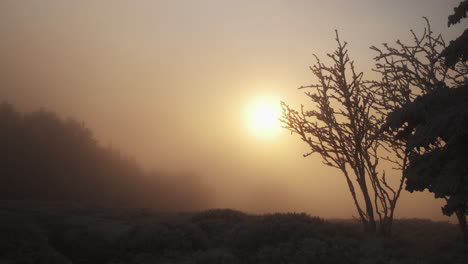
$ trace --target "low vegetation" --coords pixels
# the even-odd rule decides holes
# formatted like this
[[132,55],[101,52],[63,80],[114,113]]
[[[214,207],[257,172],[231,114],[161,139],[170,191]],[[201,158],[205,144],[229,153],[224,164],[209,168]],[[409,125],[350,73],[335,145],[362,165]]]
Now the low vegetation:
[[352,220],[329,221],[304,214],[295,213],[251,215],[228,209],[219,209],[193,213],[172,213],[168,214],[132,209],[104,209],[63,205],[30,204],[27,206],[3,202],[0,206],[1,219],[0,263],[127,263],[233,263],[386,263],[466,263],[468,256],[467,248],[460,242],[462,238],[455,225],[448,223],[417,219],[401,219],[395,221],[393,235],[388,238],[381,238],[364,233],[360,225]]

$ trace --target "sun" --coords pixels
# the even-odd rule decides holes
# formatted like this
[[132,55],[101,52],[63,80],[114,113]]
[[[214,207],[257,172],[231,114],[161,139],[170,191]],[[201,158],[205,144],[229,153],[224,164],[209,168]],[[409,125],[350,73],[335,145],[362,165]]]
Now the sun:
[[280,130],[281,125],[279,119],[281,115],[280,105],[279,101],[274,97],[264,97],[260,98],[253,100],[247,109],[246,116],[247,114],[247,121],[248,127],[253,134],[258,137],[263,138],[272,138],[277,135]]

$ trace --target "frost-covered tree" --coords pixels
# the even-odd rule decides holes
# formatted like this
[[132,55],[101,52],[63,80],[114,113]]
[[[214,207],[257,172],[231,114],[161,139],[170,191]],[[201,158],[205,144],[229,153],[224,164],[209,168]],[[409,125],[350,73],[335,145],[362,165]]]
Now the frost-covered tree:
[[468,243],[468,231],[466,221],[466,214],[468,214],[468,106],[468,85],[463,85],[456,88],[450,88],[443,86],[428,94],[417,98],[414,102],[390,114],[388,118],[388,126],[393,129],[398,129],[404,125],[413,132],[404,136],[407,140],[406,150],[409,155],[409,164],[404,172],[407,179],[405,188],[411,192],[428,190],[434,194],[436,198],[444,198],[448,202],[442,209],[444,214],[449,215],[456,213],[466,242]]
[[[450,42],[449,46],[444,50],[442,54],[446,60],[446,65],[450,67],[454,67],[460,61],[468,61],[468,27],[458,38]],[[458,7],[454,8],[454,13],[448,17],[448,26],[454,25],[459,23],[462,19],[467,17],[468,7],[468,1],[462,1]]]
[[[458,63],[456,68],[452,69],[447,66],[441,54],[446,47],[445,42],[441,35],[433,32],[427,18],[424,18],[426,22],[426,26],[421,34],[417,34],[411,29],[413,40],[411,43],[404,43],[398,39],[394,45],[384,43],[382,47],[373,46],[370,48],[378,53],[375,59],[376,63],[374,71],[379,72],[381,76],[380,80],[372,81],[371,89],[374,91],[376,102],[374,110],[385,116],[394,111],[412,102],[420,95],[424,95],[433,91],[442,84],[450,87],[463,84],[466,80],[468,68],[466,64]],[[394,155],[386,158],[398,168],[404,170],[407,165],[406,138],[402,136],[405,133],[409,133],[412,131],[404,123],[400,129],[386,134],[385,140],[387,148],[392,150]]]
[[376,103],[375,97],[367,82],[363,80],[363,73],[356,71],[354,64],[348,56],[347,43],[339,41],[338,33],[336,39],[338,46],[333,54],[327,54],[332,61],[332,65],[326,65],[316,56],[316,62],[310,69],[319,82],[299,89],[309,89],[305,92],[312,105],[308,110],[303,106],[297,111],[282,101],[283,116],[281,120],[287,129],[293,134],[297,134],[310,148],[310,152],[304,155],[305,157],[315,153],[320,155],[325,165],[338,169],[346,180],[360,220],[365,230],[371,233],[378,231],[386,236],[390,231],[394,211],[402,186],[402,182],[394,188],[386,181],[385,174],[379,171],[379,149],[381,145],[379,128],[384,120],[384,116],[373,110]]
[[[427,190],[433,193],[436,198],[443,198],[448,202],[442,209],[443,213],[447,215],[456,214],[463,234],[465,243],[468,243],[468,230],[466,220],[468,208],[468,103],[468,68],[466,52],[468,31],[466,31],[446,48],[441,37],[431,37],[432,32],[428,26],[427,37],[420,41],[416,38],[417,46],[407,46],[400,43],[401,49],[387,48],[384,52],[374,47],[379,53],[379,59],[386,61],[378,67],[384,77],[380,87],[380,96],[396,106],[394,110],[389,114],[384,128],[388,128],[392,137],[404,147],[403,152],[408,158],[408,162],[404,168],[404,175],[407,179],[405,188],[411,192]],[[468,10],[468,1],[463,1],[455,10],[455,14],[449,17],[449,26],[459,22],[461,18],[465,17]],[[428,56],[418,56],[415,51],[426,49]],[[399,96],[393,98],[394,93]],[[403,93],[408,96],[402,98]]]

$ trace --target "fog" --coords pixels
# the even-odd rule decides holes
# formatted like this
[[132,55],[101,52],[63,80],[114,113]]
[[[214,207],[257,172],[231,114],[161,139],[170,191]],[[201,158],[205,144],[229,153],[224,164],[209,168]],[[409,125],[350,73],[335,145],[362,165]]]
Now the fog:
[[[373,53],[368,47],[398,40],[411,41],[410,28],[420,31],[424,25],[423,15],[428,17],[435,32],[443,32],[447,42],[460,34],[462,26],[447,28],[447,17],[459,1],[418,0],[410,1],[279,1],[52,1],[7,1],[0,1],[0,100],[11,103],[18,111],[26,113],[43,108],[56,113],[61,118],[71,117],[86,124],[101,147],[117,149],[131,157],[151,176],[150,171],[163,172],[168,175],[185,175],[184,181],[166,184],[173,189],[158,190],[184,197],[177,200],[159,200],[158,207],[165,210],[172,209],[234,208],[250,212],[301,211],[327,218],[349,218],[356,214],[345,180],[337,170],[325,166],[318,155],[302,158],[308,149],[304,143],[284,130],[269,138],[262,138],[252,134],[245,119],[245,109],[258,97],[275,96],[295,106],[308,101],[296,88],[314,81],[307,67],[313,62],[313,53],[323,58],[334,49],[334,28],[339,30],[341,38],[349,43],[350,53],[360,70],[372,77]],[[449,220],[441,212],[442,201],[435,200],[431,194],[404,192],[396,212],[396,217],[422,217],[440,220]],[[195,196],[203,196],[203,202],[187,208],[183,204],[194,197],[182,195],[193,190]],[[399,175],[388,168],[388,177]]]

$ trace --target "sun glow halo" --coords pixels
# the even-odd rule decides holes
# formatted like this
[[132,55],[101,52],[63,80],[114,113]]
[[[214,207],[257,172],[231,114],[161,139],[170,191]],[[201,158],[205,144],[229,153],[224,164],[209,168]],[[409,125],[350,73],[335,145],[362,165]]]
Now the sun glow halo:
[[279,101],[272,97],[256,99],[249,107],[247,111],[248,124],[249,128],[253,134],[259,137],[264,138],[271,138],[276,135],[279,131],[281,125],[279,120],[281,113]]

